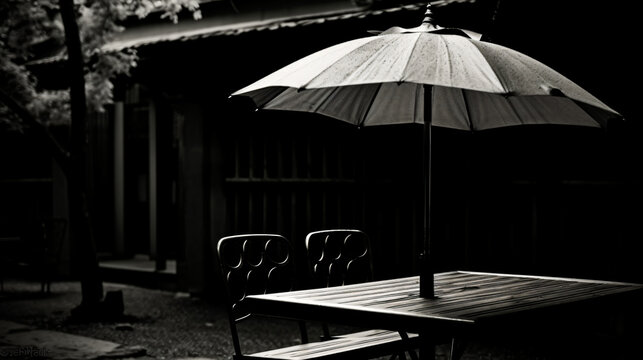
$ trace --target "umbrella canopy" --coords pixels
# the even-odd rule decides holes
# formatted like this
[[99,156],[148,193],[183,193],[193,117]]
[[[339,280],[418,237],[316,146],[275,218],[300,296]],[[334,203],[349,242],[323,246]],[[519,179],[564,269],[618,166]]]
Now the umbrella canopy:
[[384,33],[342,43],[322,50],[299,60],[234,93],[251,97],[259,108],[267,109],[315,112],[362,126],[403,123],[424,123],[424,84],[432,85],[432,125],[467,130],[481,130],[505,126],[528,124],[552,124],[599,126],[610,118],[619,116],[616,112],[576,84],[549,67],[521,53],[502,46],[452,34],[441,34],[428,31]]
[[[549,67],[526,55],[506,47],[478,40],[467,31],[443,28],[433,25],[429,6],[425,20],[421,26],[409,29],[394,27],[376,36],[365,37],[331,46],[301,59],[232,94],[250,97],[259,109],[298,111],[318,113],[360,126],[416,123],[472,131],[527,124],[554,124],[601,127],[610,119],[622,116],[576,84]],[[421,296],[433,297],[432,274],[428,258],[430,251],[431,126],[425,126],[425,239],[421,278]]]

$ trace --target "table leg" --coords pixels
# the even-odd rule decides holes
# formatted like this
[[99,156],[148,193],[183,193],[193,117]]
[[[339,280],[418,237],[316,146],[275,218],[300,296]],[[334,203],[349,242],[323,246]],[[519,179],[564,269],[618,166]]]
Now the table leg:
[[451,342],[451,347],[449,359],[452,360],[459,360],[465,352],[466,346],[467,345],[466,340],[453,338]]

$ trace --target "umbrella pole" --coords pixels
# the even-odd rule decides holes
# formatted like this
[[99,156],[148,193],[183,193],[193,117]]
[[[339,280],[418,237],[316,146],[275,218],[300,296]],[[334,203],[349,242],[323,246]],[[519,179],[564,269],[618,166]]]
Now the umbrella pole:
[[435,298],[434,287],[434,274],[431,247],[431,168],[432,156],[431,151],[432,143],[431,139],[432,133],[432,85],[423,85],[424,89],[424,120],[423,143],[423,152],[424,192],[425,196],[424,201],[424,223],[423,246],[423,251],[420,258],[420,297],[427,298]]

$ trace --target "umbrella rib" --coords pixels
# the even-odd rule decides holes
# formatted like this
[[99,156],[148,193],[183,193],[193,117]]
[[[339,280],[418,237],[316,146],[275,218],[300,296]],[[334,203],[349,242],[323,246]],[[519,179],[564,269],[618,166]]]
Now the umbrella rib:
[[382,83],[378,83],[376,88],[371,99],[370,100],[366,108],[363,116],[358,125],[358,128],[363,126],[369,113],[372,106],[382,86]]
[[[499,75],[499,74],[493,66],[489,66],[489,67],[493,73],[494,76],[505,92],[507,92],[507,88]],[[489,64],[490,64],[488,59],[485,55],[485,54],[480,48],[474,40],[471,40],[470,43],[474,45],[474,47],[482,58]],[[478,43],[482,43],[482,41],[478,41]]]
[[322,106],[326,105],[327,102],[339,91],[341,87],[339,86],[332,88],[330,94],[318,104],[317,105],[312,112],[317,113]]
[[515,115],[515,118],[518,119],[519,123],[524,125],[523,119],[520,116],[514,105],[510,100],[509,97],[512,95],[510,94],[509,94],[504,95],[504,96],[509,106]]
[[283,87],[285,88],[280,91],[275,93],[276,94],[272,96],[268,99],[262,102],[262,104],[257,104],[257,106],[255,110],[256,111],[263,109],[266,105],[289,89],[289,87]]
[[[410,63],[410,59],[412,58],[412,54],[414,53],[417,46],[420,38],[420,34],[418,33],[416,37],[414,42],[413,47],[409,53],[410,54],[402,72],[401,74],[403,77],[405,73],[406,74],[407,69]],[[398,83],[401,83],[405,81],[404,79],[400,79],[399,78]]]
[[439,37],[440,42],[444,47],[448,51],[445,51],[445,56],[447,57],[447,61],[449,72],[449,78],[453,78],[453,69],[452,58],[449,50],[448,49],[450,48],[448,43],[441,37]]
[[[595,122],[602,128],[606,128],[608,123],[607,124],[607,120],[600,120],[591,115],[588,111],[583,105],[596,108],[601,109],[590,104],[585,103],[566,96],[563,93],[563,97],[564,96],[571,101],[586,114]],[[619,113],[619,117],[624,120],[624,119]]]
[[460,89],[462,96],[464,104],[464,108],[466,112],[467,120],[469,124],[470,131],[475,131],[474,125],[472,119],[471,114],[469,110],[469,105],[467,100],[466,91],[465,89]]
[[368,41],[364,43],[353,49],[341,56],[336,59],[331,63],[326,65],[325,69],[319,71],[316,75],[312,77],[297,89],[299,90],[303,90],[307,89],[310,84],[317,79],[329,69],[339,63],[345,58],[351,54],[355,53],[359,49],[366,44],[370,43],[372,41]]

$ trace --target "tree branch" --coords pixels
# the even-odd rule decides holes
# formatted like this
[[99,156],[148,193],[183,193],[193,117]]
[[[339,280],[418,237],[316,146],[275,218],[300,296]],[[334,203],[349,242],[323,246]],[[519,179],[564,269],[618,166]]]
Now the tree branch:
[[53,157],[68,177],[69,172],[69,154],[60,144],[40,121],[37,120],[26,107],[21,104],[8,93],[4,89],[0,88],[0,100],[22,120],[26,124],[35,130],[36,135],[42,137],[46,142],[48,147],[51,151]]

